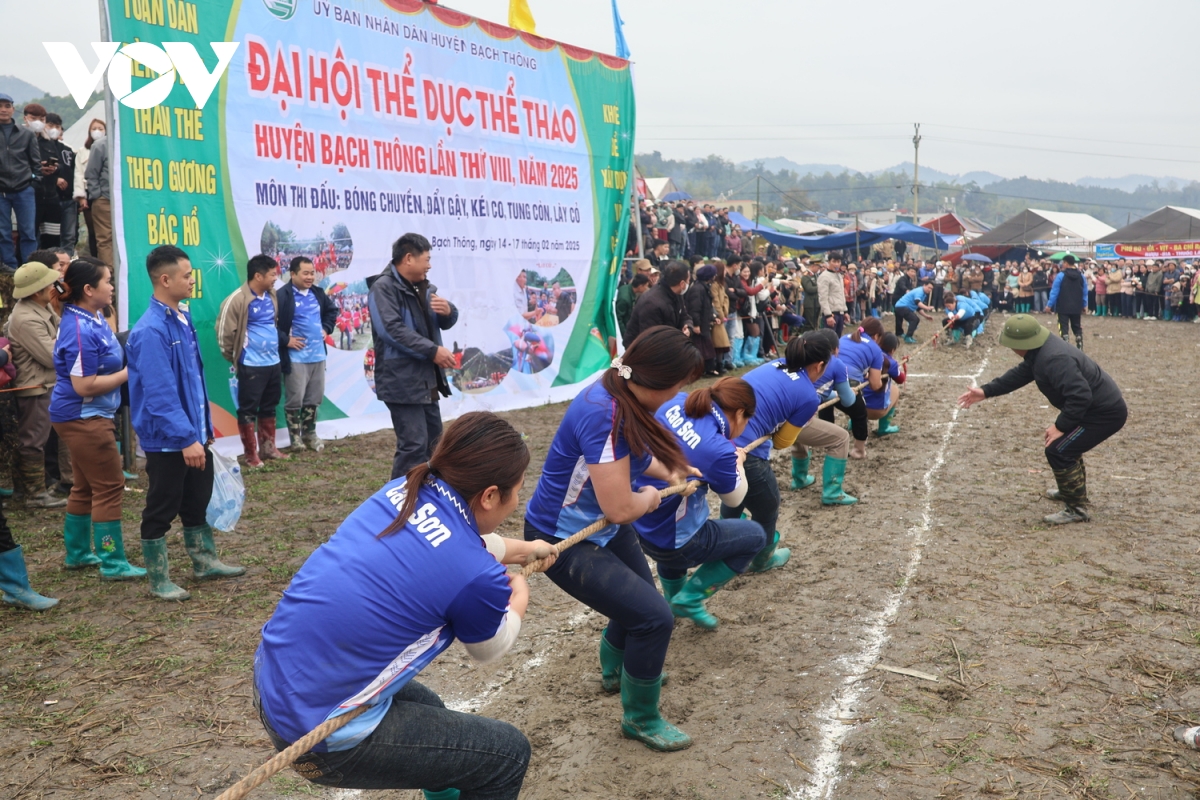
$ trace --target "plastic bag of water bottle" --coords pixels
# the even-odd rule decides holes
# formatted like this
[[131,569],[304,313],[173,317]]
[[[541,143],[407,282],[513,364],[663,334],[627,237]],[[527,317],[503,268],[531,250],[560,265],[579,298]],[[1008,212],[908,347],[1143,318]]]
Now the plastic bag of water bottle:
[[214,478],[212,495],[206,513],[206,521],[212,528],[227,532],[232,532],[240,518],[244,503],[245,489],[240,467],[235,457],[224,455],[210,449],[209,454],[214,461]]

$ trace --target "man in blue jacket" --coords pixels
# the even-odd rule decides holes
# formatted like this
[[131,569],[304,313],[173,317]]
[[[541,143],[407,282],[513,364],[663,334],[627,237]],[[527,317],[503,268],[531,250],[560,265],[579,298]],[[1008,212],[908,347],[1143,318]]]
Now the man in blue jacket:
[[427,275],[431,267],[431,243],[420,234],[407,233],[393,244],[391,262],[369,284],[369,307],[375,356],[376,397],[388,406],[397,440],[391,480],[404,475],[414,466],[429,459],[433,448],[442,431],[439,396],[451,396],[444,370],[455,367],[454,355],[442,345],[441,331],[451,328],[458,320],[458,310],[447,300],[438,296]]
[[126,345],[132,423],[146,456],[149,484],[141,528],[142,549],[154,596],[167,600],[186,600],[190,594],[170,581],[165,536],[177,515],[182,520],[185,543],[197,579],[243,575],[245,568],[225,565],[218,560],[212,532],[205,519],[213,488],[212,425],[197,335],[183,301],[192,295],[195,281],[189,256],[177,247],[161,245],[147,255],[147,270],[154,290],[148,309],[130,332]]
[[1088,294],[1087,283],[1076,265],[1077,261],[1074,255],[1068,254],[1062,260],[1064,269],[1055,277],[1046,306],[1046,312],[1052,312],[1057,310],[1059,331],[1063,341],[1067,341],[1069,329],[1074,332],[1077,347],[1083,350],[1083,337],[1081,321],[1082,312],[1088,307]]

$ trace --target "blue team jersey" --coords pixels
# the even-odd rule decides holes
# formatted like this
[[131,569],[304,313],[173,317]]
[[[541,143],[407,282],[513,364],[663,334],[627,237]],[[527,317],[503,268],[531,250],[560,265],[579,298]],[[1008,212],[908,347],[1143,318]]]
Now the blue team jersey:
[[948,316],[956,316],[958,311],[963,311],[963,319],[967,319],[972,317],[979,313],[979,309],[975,301],[968,297],[960,295],[956,295],[956,311],[952,313],[947,309]]
[[986,310],[991,304],[990,298],[986,295],[971,289],[970,296],[975,303],[980,313],[986,312]]
[[835,387],[840,383],[848,383],[849,379],[848,368],[839,356],[833,356],[829,361],[825,371],[814,384],[815,391],[822,400],[828,400],[835,392]]
[[[683,412],[688,393],[682,392],[658,410],[655,417],[663,426],[675,434],[690,465],[700,471],[708,487],[702,487],[686,499],[676,495],[664,499],[655,511],[636,520],[633,525],[638,535],[661,549],[678,549],[687,543],[705,523],[709,516],[707,493],[709,487],[718,494],[725,494],[737,488],[738,480],[736,448],[730,439],[730,423],[720,408],[714,404],[710,412],[699,418],[689,417]],[[658,489],[667,488],[667,482],[643,476],[635,484],[635,488],[650,485]]]
[[319,547],[297,572],[263,631],[255,659],[255,681],[268,722],[283,739],[294,741],[322,722],[364,704],[375,706],[313,748],[318,751],[349,750],[373,732],[390,706],[392,696],[457,638],[467,643],[483,642],[498,634],[507,611],[511,592],[504,568],[486,549],[469,506],[453,488],[437,479],[421,487],[415,511],[401,531],[378,538],[393,521],[406,495],[406,477],[390,482],[349,515],[328,542]]
[[851,378],[860,381],[866,380],[869,368],[882,370],[883,364],[883,354],[877,343],[871,338],[863,333],[861,342],[856,342],[848,335],[843,337],[839,343],[839,356],[847,366]]
[[914,311],[919,311],[919,303],[925,302],[926,298],[924,288],[918,287],[906,292],[895,304],[895,308],[905,308]]
[[[759,366],[742,376],[754,389],[756,400],[756,411],[743,432],[734,442],[739,446],[744,446],[765,435],[771,434],[782,423],[787,422],[797,427],[801,427],[811,420],[819,404],[817,395],[812,383],[805,372],[792,373],[783,369],[784,359],[777,359]],[[751,454],[764,460],[769,459],[771,444],[769,440],[756,448]]]
[[[614,430],[616,403],[598,380],[580,392],[568,407],[552,443],[540,478],[526,509],[525,519],[541,532],[564,539],[604,517],[590,479],[589,465],[612,463],[628,456],[631,486],[651,464],[651,454],[638,457],[632,454],[620,431]],[[587,540],[602,547],[618,533],[619,526],[611,524]]]
[[261,367],[272,366],[280,363],[278,332],[275,325],[275,302],[269,291],[260,296],[255,295],[248,305],[247,312],[248,318],[242,354],[242,364],[251,367]]
[[85,398],[76,393],[70,380],[72,376],[79,377],[115,374],[123,368],[123,351],[114,333],[99,313],[93,315],[72,303],[63,306],[63,313],[54,349],[54,361],[57,380],[51,395],[50,408],[51,421],[60,423],[95,417],[113,418],[120,404],[120,387],[115,388],[104,394]]
[[320,304],[314,292],[293,286],[293,295],[295,299],[294,314],[291,335],[305,339],[305,344],[303,348],[291,352],[290,358],[293,363],[316,363],[325,361],[327,357],[324,340],[324,332],[321,322]]

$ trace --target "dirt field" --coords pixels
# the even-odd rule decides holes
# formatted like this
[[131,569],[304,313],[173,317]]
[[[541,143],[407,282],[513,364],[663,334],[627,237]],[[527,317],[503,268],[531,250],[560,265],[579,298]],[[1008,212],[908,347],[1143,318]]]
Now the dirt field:
[[[1040,522],[1055,507],[1039,495],[1052,481],[1039,444],[1054,414],[1034,388],[957,413],[953,401],[976,377],[981,383],[1016,363],[1016,356],[995,344],[996,318],[975,348],[926,349],[912,363],[896,436],[870,441],[867,461],[851,464],[846,485],[860,505],[828,509],[819,504],[819,486],[785,496],[779,527],[794,556],[784,570],[735,580],[709,603],[723,624],[713,633],[680,621],[668,656],[664,711],[697,741],[690,751],[658,755],[619,735],[619,699],[600,692],[595,648],[604,621],[535,575],[530,608],[518,647],[497,665],[476,667],[454,646],[420,677],[453,707],[511,721],[530,737],[534,755],[523,798],[669,798],[1200,797],[1200,755],[1170,741],[1174,724],[1200,722],[1200,624],[1196,620],[1200,566],[1196,382],[1198,326],[1088,318],[1086,348],[1121,384],[1132,412],[1128,427],[1088,458],[1094,522],[1053,530]],[[385,432],[343,441],[249,477],[249,503],[238,532],[217,538],[224,553],[250,569],[240,580],[193,585],[180,537],[171,533],[172,569],[194,599],[175,605],[147,598],[144,584],[101,584],[95,576],[61,571],[61,513],[7,509],[17,538],[25,547],[34,587],[63,601],[49,613],[0,610],[0,798],[210,798],[272,753],[251,708],[250,667],[259,632],[293,573],[357,503],[387,479],[392,434]],[[561,405],[507,414],[534,448],[530,490],[562,411]],[[318,788],[287,771],[252,796],[354,798],[360,793]],[[142,494],[133,489],[126,505],[127,538],[135,541]],[[936,675],[937,682],[881,671],[880,664]],[[779,481],[786,487],[789,465],[776,453]],[[501,532],[516,535],[521,522],[514,517]],[[413,800],[415,791],[374,795]]]

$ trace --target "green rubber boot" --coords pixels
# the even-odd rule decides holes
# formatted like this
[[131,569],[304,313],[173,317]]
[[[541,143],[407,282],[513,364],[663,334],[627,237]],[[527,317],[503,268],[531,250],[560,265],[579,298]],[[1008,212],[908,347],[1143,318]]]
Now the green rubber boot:
[[95,548],[100,560],[100,576],[102,580],[120,581],[137,579],[146,576],[147,570],[131,565],[127,560],[123,544],[122,525],[120,520],[92,523]]
[[459,800],[460,794],[460,790],[449,788],[438,791],[428,790],[422,790],[425,800]]
[[705,601],[738,574],[731,569],[722,561],[704,563],[693,573],[679,593],[670,601],[671,609],[676,616],[685,617],[692,620],[698,627],[708,630],[718,628],[719,620],[706,609]]
[[292,410],[285,409],[285,419],[290,441],[289,449],[295,451],[301,451],[307,448],[303,438],[303,427],[300,409]]
[[665,578],[659,575],[659,580],[662,587],[664,597],[669,604],[673,597],[681,590],[688,579],[686,576],[682,578],[674,579]]
[[102,561],[92,550],[92,521],[90,515],[75,515],[68,513],[65,515],[64,530],[64,540],[66,552],[65,567],[69,570],[76,570],[99,565]]
[[823,479],[822,504],[827,505],[850,505],[858,503],[858,499],[843,492],[843,485],[846,463],[846,459],[833,457],[827,455],[824,460]]
[[693,741],[687,734],[661,717],[658,706],[661,692],[662,677],[646,680],[636,679],[623,672],[621,679],[621,700],[624,711],[621,724],[622,733],[628,738],[638,740],[655,751],[677,751],[690,747]]
[[790,558],[790,550],[786,548],[778,548],[778,543],[780,539],[780,533],[775,531],[770,542],[755,556],[748,568],[747,572],[760,573],[784,566]]
[[621,677],[623,669],[623,663],[624,651],[617,648],[610,643],[606,636],[602,634],[599,649],[599,655],[601,670],[601,682],[602,688],[606,693],[613,694],[619,692],[621,688]]
[[791,460],[792,465],[791,484],[792,491],[803,489],[811,485],[815,482],[815,478],[809,474],[809,466],[811,458],[811,454],[802,459],[793,456]]
[[878,426],[876,430],[876,436],[881,437],[897,433],[901,430],[899,427],[893,423],[893,418],[896,412],[897,405],[893,405],[891,409],[882,417],[878,421]]
[[169,577],[169,564],[166,537],[157,539],[141,540],[143,558],[146,565],[149,578],[151,594],[161,599],[180,601],[190,599],[190,593],[172,582]]
[[244,574],[246,570],[241,566],[231,566],[223,564],[218,558],[213,538],[212,528],[206,524],[201,526],[184,528],[183,533],[186,549],[192,560],[194,577],[200,579],[231,577]]

